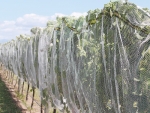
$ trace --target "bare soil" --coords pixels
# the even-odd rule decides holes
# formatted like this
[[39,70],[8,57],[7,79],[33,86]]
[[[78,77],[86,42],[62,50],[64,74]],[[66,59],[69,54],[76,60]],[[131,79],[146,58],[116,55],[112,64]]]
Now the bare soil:
[[[41,112],[40,105],[40,99],[37,97],[35,97],[35,101],[34,101],[32,109],[31,110],[32,96],[32,91],[29,91],[29,93],[28,100],[25,99],[26,95],[26,90],[27,90],[26,86],[27,87],[25,83],[24,87],[23,94],[19,94],[18,91],[18,82],[16,85],[16,80],[17,79],[13,78],[14,80],[8,76],[7,78],[6,73],[4,73],[1,69],[0,71],[0,77],[1,79],[5,84],[8,89],[8,90],[10,93],[11,98],[15,101],[14,102],[21,111],[23,113],[39,113]],[[9,113],[13,113],[15,112],[11,112]]]

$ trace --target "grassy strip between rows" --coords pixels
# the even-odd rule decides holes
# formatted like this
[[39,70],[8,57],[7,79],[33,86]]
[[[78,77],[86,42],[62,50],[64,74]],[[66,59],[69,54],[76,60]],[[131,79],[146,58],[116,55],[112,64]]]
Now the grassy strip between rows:
[[9,91],[5,84],[1,79],[0,77],[0,113],[21,113],[21,111],[19,107],[18,107],[16,103],[12,98],[12,96]]

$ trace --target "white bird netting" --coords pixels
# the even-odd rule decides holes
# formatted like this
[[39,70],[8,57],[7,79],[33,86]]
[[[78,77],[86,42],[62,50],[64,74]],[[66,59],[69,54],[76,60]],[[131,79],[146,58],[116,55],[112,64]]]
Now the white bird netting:
[[70,17],[58,18],[57,21],[49,21],[46,28],[35,28],[31,29],[32,34],[31,36],[21,35],[15,39],[5,44],[0,44],[0,60],[5,67],[15,73],[21,79],[29,82],[34,87],[39,89],[43,104],[47,105],[51,103],[60,110],[63,111],[66,107],[73,113],[149,113],[150,111],[150,62],[150,51],[149,47],[150,41],[150,11],[147,9],[142,9],[131,3],[110,2],[101,10],[97,9],[93,11],[89,11],[87,16],[78,18]]

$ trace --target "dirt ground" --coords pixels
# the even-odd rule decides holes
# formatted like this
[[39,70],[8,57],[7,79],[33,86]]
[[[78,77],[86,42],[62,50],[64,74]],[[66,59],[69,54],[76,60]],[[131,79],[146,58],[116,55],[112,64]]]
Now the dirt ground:
[[13,79],[8,76],[7,78],[6,72],[5,74],[1,69],[0,71],[0,76],[2,80],[5,84],[9,91],[10,92],[11,96],[18,107],[21,109],[22,113],[41,113],[40,101],[38,97],[35,97],[35,101],[34,101],[32,109],[31,110],[32,97],[32,93],[33,92],[29,91],[29,94],[27,102],[25,98],[26,96],[26,92],[27,88],[26,90],[25,85],[24,87],[23,94],[22,95],[18,95],[17,90],[18,92],[18,84],[16,84],[16,80],[11,80]]

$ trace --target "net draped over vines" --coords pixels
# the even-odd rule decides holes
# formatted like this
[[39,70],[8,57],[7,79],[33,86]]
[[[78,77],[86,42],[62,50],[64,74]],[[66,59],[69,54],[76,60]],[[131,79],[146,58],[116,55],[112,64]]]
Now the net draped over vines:
[[29,82],[34,87],[39,88],[42,102],[46,107],[50,103],[61,111],[63,111],[66,107],[73,113],[150,113],[150,51],[149,47],[150,43],[150,12],[147,8],[143,9],[138,7],[132,3],[111,2],[106,4],[102,10],[97,9],[93,11],[89,11],[87,16],[76,19],[75,17],[69,17],[57,18],[57,21],[49,21],[46,28],[40,28],[36,27],[31,29],[31,35],[19,35],[16,39],[4,44],[0,44],[0,60],[5,67],[16,74],[21,80]]

